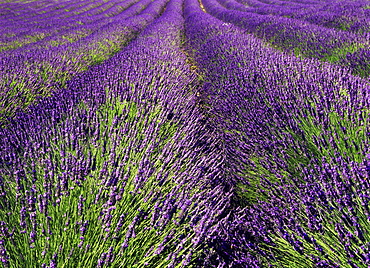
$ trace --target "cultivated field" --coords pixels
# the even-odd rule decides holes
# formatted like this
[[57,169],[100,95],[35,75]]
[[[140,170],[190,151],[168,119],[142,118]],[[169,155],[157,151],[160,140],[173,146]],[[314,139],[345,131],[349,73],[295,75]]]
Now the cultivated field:
[[0,0],[0,268],[90,268],[97,267],[130,268],[202,267],[227,268],[269,267],[306,268],[326,267],[363,268],[370,266],[370,0]]

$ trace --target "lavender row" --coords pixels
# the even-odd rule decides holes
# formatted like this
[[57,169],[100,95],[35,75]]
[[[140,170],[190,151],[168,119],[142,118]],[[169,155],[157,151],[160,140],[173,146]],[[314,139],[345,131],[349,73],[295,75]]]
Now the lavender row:
[[[27,29],[30,25],[35,24],[43,20],[49,23],[54,20],[49,18],[64,19],[68,15],[62,7],[71,8],[71,12],[75,9],[72,7],[82,8],[89,3],[93,1],[89,0],[78,3],[80,4],[73,3],[64,6],[54,5],[50,6],[53,8],[33,8],[33,3],[26,4],[24,3],[20,6],[20,10],[14,11],[14,4],[12,4],[8,7],[3,7],[4,10],[7,10],[5,14],[2,17],[6,18],[6,22],[4,24],[4,30],[14,31],[15,30],[24,31],[24,29],[18,29],[20,28],[15,26],[20,25]],[[31,11],[28,5],[31,5]],[[44,20],[49,19],[49,21]],[[93,2],[97,2],[96,0]]]
[[[22,23],[18,22],[18,23],[11,22],[11,25],[16,25],[16,29],[10,29],[8,30],[4,27],[5,32],[4,37],[1,41],[6,45],[1,50],[8,50],[24,46],[26,44],[29,46],[37,45],[40,41],[49,40],[57,35],[61,37],[70,31],[80,31],[83,35],[83,27],[80,25],[84,25],[84,28],[93,23],[96,27],[98,22],[109,21],[110,17],[118,15],[121,11],[126,9],[134,3],[139,1],[125,1],[115,5],[113,10],[108,9],[104,10],[99,14],[94,14],[93,10],[89,10],[87,14],[81,14],[66,16],[66,14],[71,13],[71,11],[62,13],[63,16],[53,16],[52,18],[32,19],[33,24],[30,24],[30,21],[26,21]],[[68,34],[65,38],[69,38]],[[8,37],[10,33],[11,37]]]
[[[49,32],[48,36],[40,40],[30,44],[24,44],[23,46],[11,51],[2,52],[2,57],[9,57],[15,54],[30,54],[32,55],[40,53],[39,51],[47,50],[51,48],[65,44],[77,42],[83,43],[84,38],[90,38],[91,35],[97,35],[97,31],[106,31],[106,28],[112,27],[112,25],[121,23],[124,20],[139,14],[153,1],[147,1],[128,0],[118,6],[124,10],[113,17],[108,17],[103,14],[101,15],[92,17],[88,16],[85,18],[78,17],[78,24],[75,23],[74,18],[72,21],[58,20],[58,24],[44,30]],[[73,26],[71,27],[67,26],[70,22]]]
[[[113,23],[112,18],[123,17],[120,13],[125,10],[138,1],[121,1],[117,2],[113,1],[109,1],[101,6],[88,10],[82,13],[72,13],[72,10],[64,9],[60,16],[55,16],[35,19],[31,17],[31,21],[18,22],[18,23],[11,22],[11,25],[16,25],[17,29],[10,29],[9,33],[5,33],[5,37],[2,41],[7,45],[1,49],[12,49],[24,46],[26,44],[27,49],[31,46],[37,45],[41,42],[48,40],[49,42],[55,38],[58,37],[66,42],[77,37],[68,35],[72,34],[76,35],[79,34],[83,37],[86,31],[91,32],[91,29],[97,29],[108,22]],[[137,13],[125,14],[127,17],[135,15],[139,13],[139,10]],[[145,7],[145,3],[140,9],[143,10]],[[54,47],[57,43],[53,42]],[[93,9],[99,9],[96,11]]]
[[305,21],[316,25],[348,31],[360,34],[369,32],[370,27],[370,23],[368,19],[368,11],[366,8],[366,3],[341,2],[334,4],[309,5],[297,6],[286,5],[280,6],[266,5],[253,5],[253,7],[248,6],[248,2],[243,2],[244,4],[240,3],[235,0],[221,0],[220,2],[225,8],[248,12],[253,12],[262,15],[271,15],[287,17]]
[[265,14],[276,15],[280,15],[281,17],[281,12],[288,9],[289,10],[293,10],[295,11],[304,9],[304,10],[317,8],[317,6],[315,5],[308,5],[310,6],[305,5],[301,6],[301,5],[296,6],[289,3],[289,7],[284,6],[286,5],[279,6],[275,6],[267,4],[262,3],[258,1],[254,1],[250,3],[246,1],[226,0],[218,0],[219,3],[225,7],[229,9],[231,9],[248,12],[252,12],[267,15]]
[[280,6],[286,6],[301,7],[305,7],[319,4],[316,2],[318,1],[290,1],[270,0],[245,0],[242,2],[244,2],[253,7],[261,7],[273,5]]
[[[61,50],[68,50],[67,46],[60,46],[66,43],[70,43],[77,42],[79,47],[80,46],[88,41],[92,43],[92,36],[95,36],[101,39],[106,39],[106,32],[112,31],[113,25],[119,24],[126,20],[143,12],[143,14],[153,12],[153,6],[154,10],[158,4],[151,4],[148,10],[144,11],[152,1],[146,0],[138,2],[137,0],[129,0],[131,1],[126,1],[120,6],[125,10],[111,19],[104,16],[94,16],[92,20],[88,18],[89,21],[84,20],[80,21],[82,24],[71,29],[67,29],[45,39],[33,44],[27,45],[15,51],[9,51],[9,53],[4,53],[5,58],[13,54],[27,53],[30,54],[37,54],[44,50],[48,50],[56,46]],[[99,30],[101,33],[102,37],[99,37]],[[64,22],[59,27],[63,28]],[[114,26],[117,27],[124,27],[122,26]]]
[[364,1],[352,2],[354,1],[343,1],[339,3],[328,3],[320,8],[313,9],[309,12],[302,11],[296,14],[285,14],[294,18],[301,19],[307,21],[311,23],[322,25],[326,27],[335,28],[352,32],[360,34],[365,34],[369,33],[370,25],[369,16],[370,14],[367,8],[368,4]]
[[368,198],[368,151],[369,115],[369,81],[350,75],[349,70],[315,60],[303,59],[285,55],[267,47],[259,40],[202,12],[196,1],[188,0],[185,5],[186,33],[199,68],[205,77],[204,91],[207,112],[213,120],[212,125],[219,130],[219,137],[223,142],[228,177],[237,187],[234,211],[220,221],[223,227],[218,234],[212,238],[215,253],[209,252],[208,261],[209,267],[266,267],[270,265],[278,267],[363,267],[369,264],[368,246],[370,241]]
[[[369,26],[368,16],[369,12],[367,2],[349,2],[345,1],[338,3],[323,3],[320,5],[315,5],[309,6],[300,11],[303,8],[290,8],[291,11],[287,12],[289,9],[282,7],[273,7],[266,5],[260,8],[248,8],[244,5],[232,0],[220,1],[221,4],[230,9],[253,12],[263,15],[274,14],[272,15],[287,16],[297,19],[304,20],[309,22],[327,27],[336,28],[344,30],[348,30],[359,34],[368,32]],[[353,74],[363,77],[367,77],[369,73],[370,64],[368,60],[369,49],[367,45],[366,47],[347,51],[347,55],[343,55],[340,59],[334,58],[340,65],[349,67],[353,70]]]
[[[2,27],[1,42],[1,50],[11,49],[20,46],[24,43],[28,42],[29,43],[33,41],[32,38],[36,39],[37,38],[41,39],[41,38],[49,33],[45,29],[49,25],[42,24],[42,26],[38,25],[34,25],[20,21],[18,20],[26,15],[19,13],[15,13],[11,11],[13,9],[10,7],[5,9],[1,15],[1,19],[4,19],[1,23]],[[24,11],[28,14],[38,15],[38,13],[33,10],[28,10],[24,7]],[[10,16],[10,19],[5,17]],[[50,20],[49,23],[50,26]]]
[[181,52],[183,19],[181,15],[182,2],[171,1],[163,15],[152,24],[125,49],[101,65],[95,67],[69,82],[67,87],[31,107],[29,113],[19,113],[8,128],[1,128],[0,162],[1,172],[0,220],[2,229],[0,241],[2,259],[5,267],[20,267],[32,262],[41,267],[77,266],[96,267],[187,267],[200,257],[206,238],[217,231],[217,224],[220,215],[227,208],[230,196],[217,183],[217,178],[221,179],[216,138],[203,122],[206,118],[199,111],[195,94],[198,89],[198,83],[195,75],[186,64],[186,58]]
[[[2,86],[1,98],[3,118],[10,115],[20,106],[26,107],[30,103],[38,96],[42,97],[55,88],[56,84],[64,84],[69,78],[78,73],[87,69],[88,66],[99,63],[109,58],[112,54],[116,53],[152,21],[158,16],[166,4],[166,0],[160,0],[149,4],[146,9],[137,15],[127,19],[127,15],[133,15],[144,7],[139,3],[131,7],[125,12],[121,13],[122,18],[118,17],[111,23],[92,34],[73,43],[69,43],[60,46],[52,47],[52,43],[40,44],[40,48],[28,51],[24,48],[26,53],[21,52],[7,55],[1,59]],[[12,70],[6,67],[12,65]],[[143,2],[149,3],[149,0]]]
[[307,7],[311,5],[315,5],[318,3],[315,1],[301,1],[303,2],[297,1],[277,1],[279,0],[274,1],[272,0],[268,1],[248,0],[239,0],[238,2],[242,3],[247,6],[252,8],[256,8],[265,7],[272,5],[281,5],[283,6],[288,5],[294,7]]
[[[268,15],[261,15],[253,13],[247,13],[235,10],[228,10],[221,6],[217,1],[205,0],[203,4],[206,10],[212,15],[226,22],[231,23],[246,30],[247,32],[252,33],[258,37],[268,42],[274,47],[278,48],[287,52],[306,57],[316,58],[331,62],[341,62],[340,60],[346,57],[347,54],[355,52],[362,48],[368,50],[368,45],[367,38],[349,32],[330,29],[293,19]],[[356,74],[359,70],[355,69],[352,71]]]

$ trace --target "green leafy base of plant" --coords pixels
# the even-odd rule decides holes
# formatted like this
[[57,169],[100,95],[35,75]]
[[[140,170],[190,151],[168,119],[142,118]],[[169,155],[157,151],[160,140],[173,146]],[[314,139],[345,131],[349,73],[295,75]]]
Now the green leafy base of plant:
[[365,45],[360,43],[354,43],[356,44],[351,44],[347,46],[342,47],[335,49],[332,51],[326,56],[321,59],[324,61],[326,61],[332,63],[338,62],[341,59],[345,58],[349,53],[353,53],[359,50],[360,49],[365,47]]

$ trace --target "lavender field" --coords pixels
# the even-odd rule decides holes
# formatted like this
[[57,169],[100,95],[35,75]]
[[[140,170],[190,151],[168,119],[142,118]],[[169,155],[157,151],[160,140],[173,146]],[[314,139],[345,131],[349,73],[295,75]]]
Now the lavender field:
[[79,268],[106,267],[121,268],[210,267],[221,268],[276,267],[299,268],[334,267],[355,268],[370,267],[370,0],[0,0],[0,268]]

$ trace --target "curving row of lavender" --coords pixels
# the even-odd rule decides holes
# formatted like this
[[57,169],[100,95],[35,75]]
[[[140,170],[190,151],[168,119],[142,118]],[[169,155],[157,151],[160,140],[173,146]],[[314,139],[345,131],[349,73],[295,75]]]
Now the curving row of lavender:
[[213,239],[218,252],[209,258],[209,265],[215,267],[325,267],[366,267],[370,265],[369,244],[370,240],[369,217],[369,138],[369,81],[352,75],[349,69],[310,59],[300,59],[274,50],[258,39],[203,12],[195,0],[187,0],[186,19],[187,36],[199,67],[203,72],[205,82],[203,91],[207,98],[207,112],[224,143],[228,180],[238,187],[234,201],[236,209],[221,221],[224,228]]
[[0,130],[1,195],[0,200],[0,256],[4,267],[184,267],[200,258],[205,239],[217,231],[218,220],[229,204],[230,193],[224,193],[221,178],[220,156],[217,150],[219,143],[205,123],[207,119],[200,112],[196,96],[199,85],[195,75],[186,64],[186,56],[180,51],[183,25],[181,1],[170,1],[166,7],[166,11],[125,48],[108,60],[75,77],[49,97],[45,97],[26,112],[18,112],[8,125]]
[[[79,22],[83,21],[83,25],[65,29],[40,40],[20,47],[13,50],[3,52],[0,56],[0,85],[3,89],[0,96],[1,111],[0,122],[6,122],[6,117],[12,115],[20,105],[25,108],[39,96],[43,96],[53,91],[58,84],[63,84],[71,77],[85,70],[90,66],[102,62],[115,54],[160,14],[166,4],[165,0],[154,2],[148,0],[140,2],[129,0],[120,5],[126,9],[111,18],[95,16],[96,20],[88,23],[79,17]],[[58,17],[58,22],[50,28],[63,28]],[[8,66],[13,66],[10,70]],[[68,26],[69,21],[66,20]]]
[[[153,267],[370,267],[370,162],[369,139],[370,83],[368,77],[368,41],[364,30],[340,29],[309,17],[317,10],[318,18],[340,15],[348,22],[366,19],[366,1],[203,0],[154,0],[16,1],[0,0],[0,111],[0,267]],[[356,17],[355,10],[365,11]]]
[[[228,2],[208,0],[203,0],[202,2],[206,11],[217,18],[229,23],[231,23],[264,40],[271,44],[273,47],[289,53],[293,53],[297,56],[315,58],[345,66],[350,67],[353,73],[364,77],[368,76],[370,65],[368,54],[369,49],[369,32],[359,33],[324,27],[325,25],[316,25],[300,19],[278,16],[277,14],[271,15],[269,13],[262,15],[257,12],[248,12],[240,11],[240,7],[235,10],[230,10],[221,5],[221,3],[226,6]],[[366,5],[364,4],[354,10],[360,10]]]
[[234,9],[242,11],[257,13],[263,15],[277,15],[306,21],[310,23],[332,28],[358,33],[364,33],[369,32],[370,27],[368,1],[343,1],[339,2],[326,1],[314,2],[294,3],[290,1],[273,1],[273,3],[265,3],[260,1],[252,0],[237,1],[235,0],[223,0],[219,2],[229,9]]

